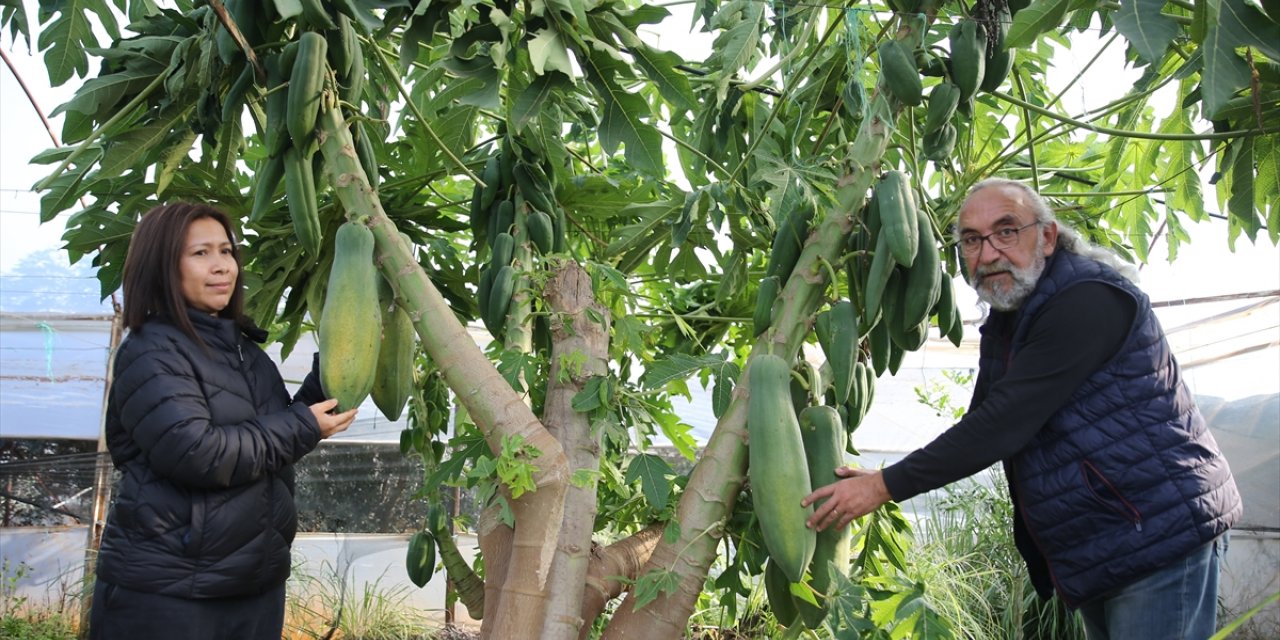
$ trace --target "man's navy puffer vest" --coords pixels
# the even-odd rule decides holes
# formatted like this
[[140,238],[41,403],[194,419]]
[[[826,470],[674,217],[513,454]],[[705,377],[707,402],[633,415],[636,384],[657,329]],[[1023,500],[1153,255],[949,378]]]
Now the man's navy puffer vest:
[[993,313],[983,327],[981,366],[976,401],[1004,374],[1043,306],[1055,295],[1080,282],[1101,282],[1126,292],[1136,303],[1135,320],[1119,352],[1075,392],[1067,404],[1055,413],[1024,449],[1005,463],[1015,506],[1015,538],[1042,595],[1048,596],[1045,568],[1064,603],[1074,607],[1125,585],[1180,558],[1225,532],[1242,514],[1242,504],[1230,470],[1196,406],[1145,294],[1114,270],[1094,260],[1060,250],[1050,257],[1038,285],[1015,313]]

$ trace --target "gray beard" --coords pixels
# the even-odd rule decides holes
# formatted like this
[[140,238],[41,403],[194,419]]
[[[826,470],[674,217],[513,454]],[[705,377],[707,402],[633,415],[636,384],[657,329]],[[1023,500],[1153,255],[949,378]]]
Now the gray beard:
[[[1012,266],[1006,259],[978,268],[971,282],[980,300],[995,310],[1005,312],[1017,310],[1034,289],[1045,267],[1045,257],[1037,245],[1038,258],[1028,267],[1020,269]],[[991,273],[1005,271],[1011,275],[1012,284],[1006,288],[985,282],[985,276]]]

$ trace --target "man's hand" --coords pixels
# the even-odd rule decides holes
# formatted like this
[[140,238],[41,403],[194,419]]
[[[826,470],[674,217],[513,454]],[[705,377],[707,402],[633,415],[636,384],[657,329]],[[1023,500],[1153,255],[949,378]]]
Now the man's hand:
[[328,413],[336,408],[338,403],[336,399],[329,399],[309,406],[319,426],[321,439],[326,439],[347,429],[353,422],[358,409],[354,408],[342,413],[334,414]]
[[880,471],[846,467],[836,468],[836,475],[844,479],[822,487],[802,499],[802,506],[808,506],[822,499],[827,498],[822,504],[816,507],[814,515],[807,520],[807,526],[820,531],[830,527],[841,528],[847,525],[854,519],[867,514],[889,501],[891,497],[884,482]]

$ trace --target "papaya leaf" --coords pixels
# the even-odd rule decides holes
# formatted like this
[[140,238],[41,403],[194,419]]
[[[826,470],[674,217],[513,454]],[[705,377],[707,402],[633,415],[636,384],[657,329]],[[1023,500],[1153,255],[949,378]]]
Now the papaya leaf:
[[54,117],[62,113],[72,111],[91,116],[100,121],[106,121],[120,104],[126,101],[153,80],[158,72],[148,70],[126,69],[119,72],[88,79],[81,86],[71,101],[58,106],[50,113],[50,117]]
[[1071,3],[1071,0],[1033,0],[1030,5],[1020,10],[1013,19],[1004,43],[1010,49],[1030,48],[1041,34],[1054,30],[1061,24]]
[[536,74],[542,76],[554,71],[559,71],[571,79],[576,76],[565,45],[558,32],[553,29],[545,28],[538,31],[528,43],[530,61]]
[[669,477],[675,473],[671,466],[661,457],[651,454],[641,454],[632,459],[628,465],[624,478],[624,482],[631,483],[639,480],[641,484],[641,489],[646,499],[656,510],[661,511],[666,508],[672,490],[672,483]]
[[135,225],[134,217],[109,211],[105,205],[94,204],[74,214],[69,218],[62,238],[69,253],[80,255],[96,254],[92,263],[97,267],[102,297],[106,297],[119,288],[122,268],[129,237]]
[[1216,16],[1210,16],[1203,47],[1204,56],[1203,85],[1202,90],[1205,117],[1211,119],[1218,117],[1220,111],[1225,107],[1232,96],[1249,84],[1250,78],[1250,71],[1246,63],[1235,51],[1235,35],[1225,29]]
[[681,576],[672,570],[664,569],[654,569],[642,575],[636,582],[633,589],[635,597],[634,609],[639,610],[663,594],[671,595],[677,592]]
[[652,185],[633,179],[622,180],[609,176],[593,174],[573,177],[566,185],[562,184],[556,195],[557,202],[577,219],[595,221],[612,221],[617,219],[622,211],[634,204],[645,204],[652,200],[654,195]]
[[515,131],[520,132],[524,131],[535,118],[540,114],[554,93],[569,91],[573,85],[561,74],[544,74],[533,80],[526,89],[519,94],[512,107],[511,122]]
[[86,150],[73,169],[68,169],[48,186],[48,191],[41,197],[40,212],[41,223],[46,223],[52,220],[60,213],[70,208],[75,201],[87,192],[82,183],[89,170],[95,166],[102,153],[100,147],[94,146]]
[[584,413],[594,410],[603,406],[600,397],[600,391],[601,387],[607,380],[600,376],[593,376],[586,381],[582,390],[575,394],[571,401],[571,406],[574,411]]
[[171,35],[152,35],[132,38],[114,43],[112,47],[87,49],[87,53],[103,59],[106,68],[125,70],[159,72],[169,65],[174,49],[184,41],[193,36]]
[[244,142],[242,123],[240,119],[235,119],[229,122],[223,122],[217,136],[218,140],[216,175],[216,184],[231,186],[238,192],[238,187],[234,187],[236,183],[236,167]]
[[301,0],[274,0],[274,4],[282,19],[286,19],[293,18],[301,14],[303,10]]
[[672,247],[678,247],[682,246],[688,237],[692,227],[694,215],[694,209],[698,199],[698,195],[696,191],[686,193],[685,201],[680,214],[676,220],[672,225]]
[[1271,211],[1266,222],[1269,236],[1274,245],[1280,238],[1280,146],[1274,136],[1261,137],[1255,141],[1255,160],[1257,168],[1254,179],[1255,193],[1255,206],[1259,212]]
[[640,385],[645,389],[651,390],[665,387],[668,383],[686,380],[695,373],[707,367],[722,367],[725,361],[722,355],[707,355],[699,357],[678,353],[663,359],[658,360],[650,364],[640,379]]
[[1269,20],[1257,7],[1251,6],[1244,0],[1221,0],[1217,3],[1209,3],[1219,5],[1218,23],[1220,28],[1227,34],[1226,39],[1237,47],[1253,47],[1272,60],[1280,59],[1280,24],[1273,20]]
[[696,459],[697,453],[697,444],[690,435],[691,427],[687,424],[680,422],[676,415],[669,413],[653,415],[663,434],[672,444],[682,456],[691,461]]
[[617,230],[615,239],[606,247],[604,254],[608,257],[615,257],[641,246],[651,247],[659,241],[657,230],[666,220],[668,216],[676,213],[678,207],[683,207],[683,198],[678,203],[672,200],[660,201],[628,207],[620,213],[640,216],[639,221],[621,228]]
[[180,113],[129,130],[112,141],[102,161],[97,177],[102,178],[111,178],[122,174],[129,169],[143,169],[140,163],[152,149],[168,138],[171,132],[186,119],[185,111]]
[[76,148],[69,146],[63,146],[59,147],[52,147],[39,152],[29,160],[31,164],[54,164],[59,163],[74,152]]
[[[1244,138],[1236,142],[1239,146],[1230,170],[1229,194],[1227,201],[1227,211],[1231,223],[1248,237],[1251,242],[1255,242],[1257,233],[1261,229],[1263,222],[1259,217],[1254,207],[1254,167],[1253,138]],[[1232,237],[1238,237],[1238,233]]]
[[0,10],[0,27],[9,27],[15,46],[20,37],[25,40],[28,48],[32,45],[29,20],[27,16],[24,3],[20,2],[4,2]]
[[[536,0],[533,4],[532,13],[535,15],[544,15],[546,10],[551,10],[559,13],[565,16],[571,16],[573,20],[576,24],[583,24],[587,22],[587,17],[585,13],[585,3],[579,2],[572,0]],[[545,5],[545,9],[540,10],[539,5]]]
[[[672,106],[681,111],[692,110],[697,102],[686,74],[677,70],[678,66],[684,64],[684,60],[676,53],[658,50],[650,46],[637,36],[632,27],[625,24],[617,15],[592,13],[593,23],[599,23],[597,30],[609,29],[633,57],[635,62],[645,74],[648,79],[654,83],[659,92]],[[666,16],[666,9],[658,9]]]
[[713,52],[705,64],[715,72],[717,104],[722,104],[728,96],[729,86],[739,70],[750,68],[759,57],[759,47],[764,23],[765,3],[748,0],[734,0],[722,5],[710,23],[713,28],[723,29],[717,36],[712,47]]
[[1162,14],[1161,9],[1166,3],[1162,0],[1131,0],[1121,3],[1114,19],[1116,27],[1130,42],[1143,60],[1150,62],[1155,62],[1162,58],[1169,45],[1180,32],[1178,25],[1169,17]]
[[625,147],[625,158],[637,172],[655,176],[662,175],[663,169],[662,137],[656,129],[641,119],[651,115],[648,105],[641,95],[630,93],[619,84],[614,76],[619,63],[593,48],[580,62],[584,65],[588,81],[595,91],[600,102],[601,119],[599,125],[599,134],[601,146],[607,154],[615,154],[620,145]]
[[340,11],[344,13],[361,24],[366,32],[372,32],[382,28],[384,24],[382,19],[377,16],[373,11],[380,8],[386,8],[394,6],[401,7],[410,7],[408,0],[400,0],[396,2],[389,2],[378,0],[336,0],[335,3]]
[[[85,77],[89,70],[88,49],[96,47],[98,43],[94,30],[94,19],[112,40],[120,38],[119,29],[112,7],[104,0],[67,0],[59,3],[42,3],[42,15],[56,16],[47,21],[38,38],[37,47],[45,52],[44,59],[51,86],[61,86],[73,77]],[[53,8],[43,7],[43,4],[53,4]]]
[[158,197],[163,195],[183,161],[187,159],[189,153],[198,135],[193,131],[188,130],[166,151],[160,163],[156,173],[156,193]]

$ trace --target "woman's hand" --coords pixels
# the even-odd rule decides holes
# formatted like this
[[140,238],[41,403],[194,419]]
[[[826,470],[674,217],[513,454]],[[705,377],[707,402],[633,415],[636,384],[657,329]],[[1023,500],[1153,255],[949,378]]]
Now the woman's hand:
[[359,408],[354,408],[342,413],[334,414],[328,413],[336,408],[338,403],[336,399],[329,399],[309,406],[319,426],[321,439],[326,439],[347,429],[354,420]]
[[839,529],[847,525],[854,519],[869,513],[890,500],[891,498],[880,471],[846,467],[836,468],[836,475],[844,479],[820,488],[803,499],[802,506],[808,506],[823,498],[828,499],[817,507],[813,516],[808,519],[807,526],[820,531],[830,527]]

